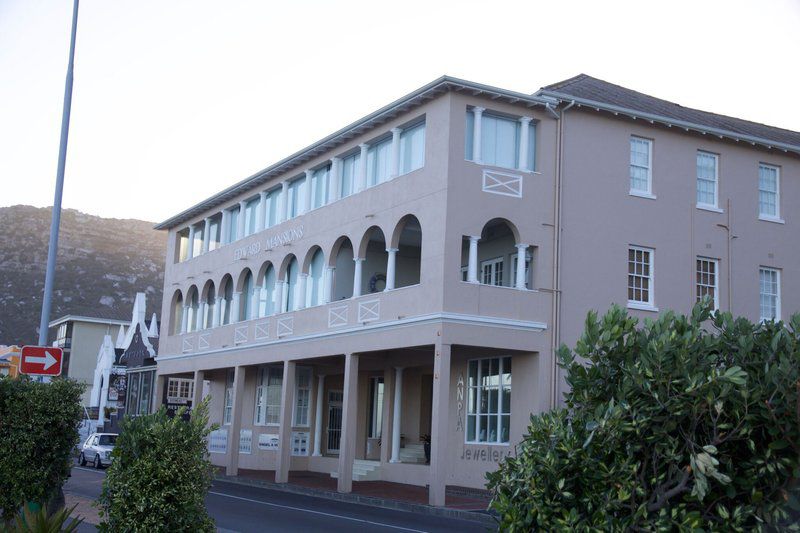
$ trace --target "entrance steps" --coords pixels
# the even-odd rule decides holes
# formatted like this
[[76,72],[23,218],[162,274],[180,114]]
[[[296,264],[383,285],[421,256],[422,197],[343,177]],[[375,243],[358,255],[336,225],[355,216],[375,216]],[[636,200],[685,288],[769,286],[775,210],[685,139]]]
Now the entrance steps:
[[424,449],[424,445],[421,443],[412,444],[410,443],[400,449],[399,459],[403,463],[422,464],[426,464],[426,461]]
[[[381,480],[380,467],[380,462],[378,461],[355,459],[353,463],[353,481],[372,481]],[[337,479],[339,475],[338,472],[331,472],[331,477]]]

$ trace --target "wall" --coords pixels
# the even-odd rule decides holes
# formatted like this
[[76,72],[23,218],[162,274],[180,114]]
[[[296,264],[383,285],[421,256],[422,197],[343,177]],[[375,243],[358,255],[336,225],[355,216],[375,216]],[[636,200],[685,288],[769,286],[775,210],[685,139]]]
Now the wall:
[[76,321],[73,325],[70,355],[69,377],[85,384],[86,388],[81,396],[82,405],[89,406],[92,386],[97,362],[97,357],[105,335],[109,334],[115,340],[120,325],[99,324]]

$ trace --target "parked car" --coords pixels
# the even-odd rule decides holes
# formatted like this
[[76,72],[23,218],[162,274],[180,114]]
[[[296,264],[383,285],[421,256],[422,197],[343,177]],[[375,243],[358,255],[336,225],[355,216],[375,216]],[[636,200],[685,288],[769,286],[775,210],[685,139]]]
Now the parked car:
[[78,459],[79,464],[83,466],[91,462],[95,468],[99,468],[110,465],[112,460],[111,453],[115,445],[117,434],[109,433],[94,433],[82,444]]

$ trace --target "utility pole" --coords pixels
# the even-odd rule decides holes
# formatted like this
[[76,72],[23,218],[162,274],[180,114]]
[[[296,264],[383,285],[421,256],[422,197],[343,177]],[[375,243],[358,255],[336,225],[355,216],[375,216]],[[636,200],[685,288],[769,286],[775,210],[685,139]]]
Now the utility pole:
[[44,291],[39,332],[39,346],[46,346],[47,342],[51,304],[54,280],[61,212],[61,208],[69,126],[73,83],[74,57],[79,0],[74,0],[69,59],[65,85],[59,154],[54,201],[53,206]]

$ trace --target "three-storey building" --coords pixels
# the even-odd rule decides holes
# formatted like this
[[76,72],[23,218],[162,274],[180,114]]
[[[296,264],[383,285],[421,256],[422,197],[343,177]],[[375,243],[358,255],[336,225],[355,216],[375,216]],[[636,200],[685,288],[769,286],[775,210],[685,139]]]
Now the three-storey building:
[[754,319],[786,318],[798,301],[797,206],[800,134],[681,107],[582,75],[529,95],[443,77],[158,225],[169,233],[156,401],[162,401],[173,385],[193,378],[194,403],[209,390],[212,420],[222,426],[211,437],[212,460],[233,475],[240,469],[274,470],[276,482],[287,482],[290,469],[323,472],[338,477],[339,491],[350,491],[353,480],[376,479],[429,486],[431,504],[444,505],[446,486],[482,487],[485,474],[521,440],[531,414],[556,405],[564,386],[554,359],[555,346],[576,341],[587,311],[621,303],[639,317],[654,317],[660,309],[688,310],[698,297],[710,294],[717,306]]

